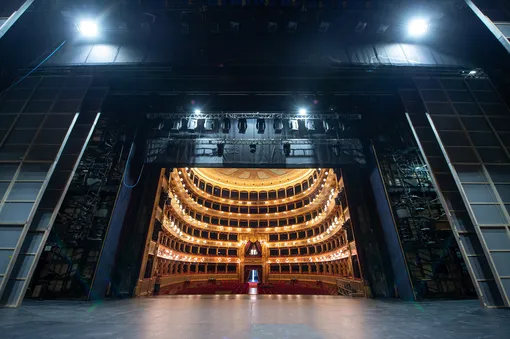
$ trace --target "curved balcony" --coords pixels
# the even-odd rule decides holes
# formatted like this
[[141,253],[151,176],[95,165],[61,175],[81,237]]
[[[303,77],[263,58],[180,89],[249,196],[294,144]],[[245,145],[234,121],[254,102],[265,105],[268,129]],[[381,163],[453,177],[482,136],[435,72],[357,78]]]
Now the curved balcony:
[[268,264],[275,263],[306,263],[323,262],[327,262],[347,258],[351,255],[356,255],[355,250],[351,249],[349,252],[349,245],[345,245],[341,248],[337,248],[331,251],[325,253],[310,255],[303,255],[284,257],[276,258],[270,257],[267,262]]
[[269,247],[269,257],[285,257],[297,255],[315,255],[329,252],[347,245],[346,237],[343,232],[339,232],[339,234],[335,234],[335,237],[330,238],[322,240],[316,243],[301,244],[297,244],[297,242],[288,242],[281,245]]
[[196,207],[200,212],[208,211],[210,214],[218,216],[231,216],[235,215],[240,216],[249,216],[257,218],[270,216],[277,216],[289,213],[289,215],[301,213],[306,210],[305,208],[315,202],[325,199],[331,192],[330,187],[338,192],[335,175],[326,175],[322,180],[313,190],[306,192],[302,196],[292,200],[285,199],[281,201],[276,200],[272,202],[267,201],[262,204],[258,204],[254,201],[236,202],[232,200],[222,199],[215,200],[203,195],[203,193],[198,192],[192,187],[186,186],[183,182],[182,177],[176,180],[174,172],[174,180],[171,181],[172,186],[172,190],[178,198],[191,207]]
[[327,169],[319,171],[315,171],[305,180],[297,184],[285,187],[281,183],[272,190],[267,187],[258,191],[247,191],[225,188],[219,183],[214,185],[207,183],[194,174],[193,169],[183,170],[176,170],[172,171],[172,178],[180,182],[198,195],[216,202],[228,202],[233,205],[242,205],[250,202],[254,205],[261,205],[268,204],[272,201],[275,204],[289,202],[299,199],[307,195],[314,189],[319,187],[325,176],[329,175],[332,171]]
[[[206,229],[210,231],[223,232],[252,233],[250,232],[265,233],[279,233],[293,231],[305,230],[319,225],[323,222],[331,217],[334,211],[339,211],[335,215],[342,224],[345,221],[340,208],[337,208],[335,204],[331,202],[325,205],[326,209],[319,212],[312,213],[293,219],[287,219],[286,222],[288,225],[290,221],[297,221],[300,223],[284,226],[273,226],[278,224],[278,220],[267,220],[257,221],[258,224],[248,223],[248,220],[230,219],[226,218],[206,219],[200,214],[190,215],[186,214],[184,209],[172,198],[170,214],[178,217],[187,224],[200,229]],[[197,216],[202,220],[196,220]],[[210,223],[211,221],[218,224]],[[267,227],[264,225],[272,225]]]
[[[188,243],[193,244],[198,244],[212,246],[222,247],[226,246],[231,247],[235,247],[240,246],[237,234],[227,233],[221,233],[220,236],[215,232],[211,232],[202,230],[198,234],[194,232],[190,235],[189,228],[183,229],[187,226],[177,223],[171,220],[165,219],[163,222],[163,226],[165,230],[176,238]],[[199,229],[192,229],[193,231],[197,231]]]
[[[197,204],[217,211],[238,213],[243,214],[261,214],[288,211],[308,205],[318,196],[324,191],[322,185],[318,185],[301,196],[291,200],[287,199],[270,201],[265,201],[262,205],[256,202],[248,201],[242,202],[225,199],[214,199],[208,198],[189,187],[186,184],[176,180],[172,180],[172,184],[174,191],[181,200],[189,201],[193,204]],[[333,180],[329,180],[326,187],[328,187]]]
[[171,205],[174,211],[182,216],[186,220],[197,220],[197,226],[208,225],[214,225],[226,227],[234,227],[245,228],[249,227],[254,228],[283,227],[312,221],[322,214],[331,212],[334,205],[334,195],[336,191],[332,191],[325,202],[323,202],[307,206],[299,211],[301,214],[295,212],[288,216],[286,211],[278,214],[254,215],[248,214],[245,216],[233,216],[232,213],[217,212],[208,210],[208,208],[201,206],[191,206],[182,202],[177,198],[172,199]]
[[[169,237],[165,234],[160,234],[158,248],[170,251],[170,253],[166,252],[162,252],[161,254],[168,254],[173,256],[173,260],[186,261],[197,261],[196,259],[205,258],[209,259],[214,258],[221,258],[225,259],[228,258],[235,259],[239,256],[239,251],[237,247],[227,243],[220,247],[212,246],[196,243],[187,242],[184,240],[177,238],[172,235]],[[159,249],[158,250],[158,256],[160,256]]]
[[[352,271],[348,259],[346,258],[328,262],[306,263],[273,263],[269,265],[269,271],[270,279],[276,280],[279,279],[285,280],[292,279],[311,279],[308,277],[300,277],[300,275],[308,275],[312,276],[317,275],[327,275],[337,277],[335,278],[343,277],[347,278],[352,276]],[[313,278],[316,280],[320,280],[324,278]]]
[[[178,216],[173,215],[163,220],[163,226],[166,231],[181,239],[190,243],[206,244],[212,246],[223,246],[228,243],[232,246],[241,246],[238,242],[239,238],[239,233],[223,232],[216,232],[212,230],[207,230],[191,226],[183,219]],[[337,214],[332,216],[322,224],[314,228],[298,232],[277,234],[269,234],[267,244],[267,248],[274,248],[284,246],[299,246],[316,243],[320,241],[324,241],[335,236],[342,228],[342,223],[338,217],[341,209],[337,209]],[[279,236],[278,239],[270,239],[274,235]]]

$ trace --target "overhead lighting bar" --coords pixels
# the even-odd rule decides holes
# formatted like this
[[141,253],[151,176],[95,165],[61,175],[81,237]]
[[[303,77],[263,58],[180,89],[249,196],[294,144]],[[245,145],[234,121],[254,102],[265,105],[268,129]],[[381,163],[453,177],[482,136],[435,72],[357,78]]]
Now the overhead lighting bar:
[[[297,117],[295,111],[281,111],[279,112],[209,112],[200,114],[176,112],[169,112],[147,113],[146,116],[149,119],[155,119],[159,118],[166,119],[187,119],[191,118],[202,119],[223,119],[227,118],[234,119],[281,119],[296,119]],[[305,113],[306,118],[319,120],[330,119],[359,120],[361,119],[362,114],[340,113],[324,112]]]
[[363,148],[359,139],[344,138],[338,139],[325,139],[321,138],[313,139],[259,139],[216,139],[202,138],[198,139],[182,138],[157,138],[158,141],[162,141],[168,144],[202,144],[202,145],[223,143],[231,145],[249,145],[253,144],[258,145],[282,145],[286,143],[297,145],[307,144],[310,145],[339,145],[343,149],[347,148],[344,146],[352,146],[348,149],[362,150]]

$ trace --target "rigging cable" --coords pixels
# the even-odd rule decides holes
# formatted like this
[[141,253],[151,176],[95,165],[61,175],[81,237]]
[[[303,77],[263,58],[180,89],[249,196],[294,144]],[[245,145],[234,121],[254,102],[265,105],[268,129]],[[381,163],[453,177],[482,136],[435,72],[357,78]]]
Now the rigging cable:
[[130,150],[128,157],[128,162],[126,166],[125,174],[122,181],[123,185],[128,188],[133,188],[137,186],[140,181],[144,168],[145,164],[145,160],[141,168],[140,172],[136,181],[133,185],[128,185],[126,182],[126,174],[129,173],[129,169],[131,164],[133,150],[135,146],[134,143],[135,142],[138,130],[138,125],[137,127],[134,134],[133,140],[133,144]]
[[16,81],[7,88],[4,91],[0,92],[0,95],[10,90],[32,74],[33,73],[41,66],[45,63],[58,51],[64,46],[67,41],[68,40],[64,40],[60,45],[36,66],[30,71],[25,75],[18,80]]

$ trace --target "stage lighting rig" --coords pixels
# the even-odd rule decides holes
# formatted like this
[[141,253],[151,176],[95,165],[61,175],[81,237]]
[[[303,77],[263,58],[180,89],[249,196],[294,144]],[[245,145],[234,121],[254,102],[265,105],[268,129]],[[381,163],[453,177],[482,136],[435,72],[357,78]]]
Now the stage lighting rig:
[[337,157],[341,156],[340,155],[340,150],[338,145],[333,145],[332,148],[333,154]]
[[266,126],[265,121],[264,119],[257,119],[256,127],[259,134],[264,134]]
[[276,134],[280,134],[282,132],[283,128],[283,124],[281,120],[282,119],[275,119],[273,125],[274,131]]
[[314,120],[307,119],[305,122],[305,127],[307,131],[315,131],[315,124]]
[[210,119],[206,119],[204,123],[204,127],[205,131],[211,132],[214,128],[214,120]]
[[163,129],[165,125],[164,121],[165,120],[160,119],[156,120],[153,124],[153,130],[161,130]]
[[328,121],[324,120],[323,123],[323,127],[326,134],[328,132],[334,130],[334,125],[332,124]]
[[286,157],[290,156],[291,151],[291,147],[290,143],[284,143],[283,147],[284,153]]
[[181,119],[174,119],[176,120],[172,120],[171,127],[171,131],[173,132],[177,132],[181,129],[182,125]]
[[221,124],[221,126],[223,133],[229,133],[231,127],[231,123],[229,118],[224,118]]
[[238,129],[240,134],[245,134],[247,129],[247,119],[243,118],[240,118],[238,122]]
[[225,145],[224,143],[218,143],[217,146],[217,156],[222,157],[224,153],[224,149]]
[[187,125],[187,129],[191,131],[195,131],[198,126],[198,120],[193,118],[190,118],[188,121]]
[[298,131],[299,129],[299,124],[297,119],[293,119],[289,120],[289,129],[292,131]]

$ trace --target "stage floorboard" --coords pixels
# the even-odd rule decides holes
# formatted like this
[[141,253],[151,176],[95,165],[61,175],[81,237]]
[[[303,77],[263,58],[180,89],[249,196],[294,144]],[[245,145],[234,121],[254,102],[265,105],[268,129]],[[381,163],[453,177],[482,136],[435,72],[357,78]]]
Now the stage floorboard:
[[353,299],[347,297],[325,296],[245,295],[210,295],[206,296],[168,296],[95,302],[27,301],[18,309],[0,309],[0,337],[4,339],[45,338],[59,339],[70,338],[154,339],[165,338],[258,339],[299,338],[316,339],[429,338],[447,339],[492,338],[507,338],[510,331],[510,310],[483,310],[477,301],[441,301],[414,303],[381,300]]

